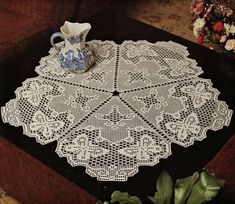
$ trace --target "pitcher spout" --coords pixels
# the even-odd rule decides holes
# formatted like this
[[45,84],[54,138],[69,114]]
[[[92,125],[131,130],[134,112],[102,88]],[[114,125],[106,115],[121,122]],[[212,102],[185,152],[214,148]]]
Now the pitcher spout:
[[88,33],[91,28],[91,25],[88,23],[72,23],[66,20],[63,26],[62,25],[60,29],[66,40],[68,40],[70,44],[78,49],[84,49],[85,47],[85,45],[86,37]]

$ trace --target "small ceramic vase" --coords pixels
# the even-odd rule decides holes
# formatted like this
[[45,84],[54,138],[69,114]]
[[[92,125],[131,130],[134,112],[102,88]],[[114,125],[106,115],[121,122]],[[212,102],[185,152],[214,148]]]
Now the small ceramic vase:
[[[60,32],[53,33],[50,39],[51,44],[58,52],[59,60],[63,68],[68,70],[71,71],[75,71],[79,73],[83,73],[84,72],[91,67],[94,63],[94,59],[93,55],[91,51],[86,45],[86,36],[91,28],[91,25],[88,23],[73,23],[66,21],[65,21],[64,25],[60,27]],[[55,45],[54,40],[57,37],[61,37],[64,41],[64,45],[63,45],[59,48]]]

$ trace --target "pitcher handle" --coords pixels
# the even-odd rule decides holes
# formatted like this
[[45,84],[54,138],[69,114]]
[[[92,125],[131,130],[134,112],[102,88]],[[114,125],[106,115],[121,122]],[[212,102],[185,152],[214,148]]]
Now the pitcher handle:
[[53,47],[59,52],[61,50],[55,45],[54,40],[55,38],[59,37],[64,40],[63,34],[60,32],[57,32],[53,33],[50,39],[50,42]]

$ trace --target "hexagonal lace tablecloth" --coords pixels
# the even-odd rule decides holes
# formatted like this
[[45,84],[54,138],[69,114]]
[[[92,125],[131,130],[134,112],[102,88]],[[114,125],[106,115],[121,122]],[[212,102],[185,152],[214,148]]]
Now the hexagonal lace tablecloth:
[[73,166],[84,166],[88,174],[100,180],[117,181],[126,181],[128,177],[138,173],[138,166],[152,166],[157,164],[161,158],[167,158],[171,153],[171,143],[176,143],[181,146],[186,147],[193,144],[195,140],[201,140],[205,138],[208,129],[215,130],[221,129],[225,125],[229,125],[232,113],[224,102],[218,100],[219,91],[213,88],[210,80],[204,79],[198,77],[203,71],[196,65],[196,61],[188,58],[187,48],[174,42],[158,42],[153,44],[146,41],[126,41],[119,46],[111,41],[92,41],[87,44],[92,49],[96,59],[96,65],[84,74],[66,72],[61,68],[54,47],[49,51],[50,55],[42,58],[36,70],[38,77],[27,79],[15,92],[16,98],[10,101],[1,109],[3,121],[15,126],[22,126],[25,135],[36,138],[37,143],[44,144],[57,141],[56,153],[61,157],[67,157],[68,162]]

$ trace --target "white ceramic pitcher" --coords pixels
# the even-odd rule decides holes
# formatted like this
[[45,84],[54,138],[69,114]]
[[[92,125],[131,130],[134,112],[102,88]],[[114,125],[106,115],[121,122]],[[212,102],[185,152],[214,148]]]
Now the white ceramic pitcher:
[[[59,55],[59,59],[62,67],[71,71],[75,71],[81,73],[85,72],[88,69],[94,64],[94,59],[93,55],[91,51],[86,45],[86,37],[88,33],[92,26],[88,23],[73,23],[66,21],[65,21],[64,25],[60,27],[60,32],[53,33],[50,40],[52,46],[58,51]],[[64,40],[64,44],[63,46],[59,48],[55,45],[54,40],[56,37],[60,37]]]

